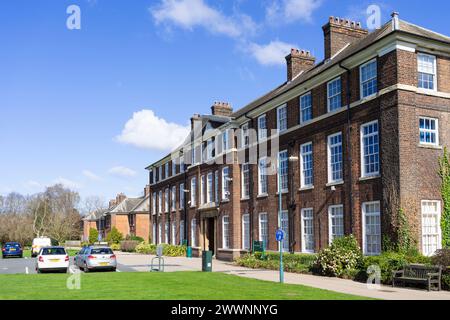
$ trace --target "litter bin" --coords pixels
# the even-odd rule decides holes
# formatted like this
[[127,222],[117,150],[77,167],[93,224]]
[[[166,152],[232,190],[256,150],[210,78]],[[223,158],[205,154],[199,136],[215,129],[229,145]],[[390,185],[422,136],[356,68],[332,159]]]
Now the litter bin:
[[188,258],[192,258],[192,247],[190,246],[188,246],[186,250],[186,257]]
[[202,271],[205,272],[212,272],[212,251],[203,251],[202,256]]

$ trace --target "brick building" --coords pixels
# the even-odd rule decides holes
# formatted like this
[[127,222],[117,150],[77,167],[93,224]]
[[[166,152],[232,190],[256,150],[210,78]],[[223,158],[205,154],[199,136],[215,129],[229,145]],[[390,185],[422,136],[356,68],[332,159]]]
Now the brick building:
[[89,231],[92,227],[97,230],[102,238],[104,240],[114,226],[124,237],[129,236],[137,236],[142,238],[148,240],[150,236],[149,223],[150,219],[149,215],[150,199],[149,192],[150,188],[148,185],[144,191],[144,196],[139,198],[128,198],[122,193],[118,194],[115,199],[109,201],[109,209],[99,209],[88,215],[83,220],[83,240],[87,241],[89,238]]
[[[392,20],[369,34],[359,23],[332,17],[324,27],[325,59],[319,62],[307,51],[293,49],[287,59],[287,81],[262,97],[234,112],[228,103],[214,103],[211,115],[194,115],[191,120],[192,132],[181,147],[149,167],[150,189],[151,235],[153,242],[178,244],[186,240],[196,255],[203,250],[212,250],[218,259],[230,260],[250,250],[253,240],[263,241],[268,250],[279,250],[274,234],[279,227],[285,231],[286,239],[281,245],[285,252],[316,252],[330,243],[334,238],[353,233],[368,256],[381,253],[384,237],[396,242],[399,209],[404,210],[420,250],[429,256],[440,246],[440,219],[442,203],[438,170],[438,157],[442,155],[444,146],[450,146],[450,38],[403,21],[394,13]],[[267,146],[267,155],[260,150],[263,145]],[[278,203],[281,190],[281,209]]]

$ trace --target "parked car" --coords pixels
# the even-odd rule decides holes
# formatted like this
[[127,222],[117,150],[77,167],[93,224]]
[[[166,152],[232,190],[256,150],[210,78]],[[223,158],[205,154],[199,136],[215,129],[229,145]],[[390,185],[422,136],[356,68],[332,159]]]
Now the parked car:
[[37,238],[33,239],[32,246],[31,256],[34,257],[36,257],[40,251],[40,249],[44,247],[48,247],[52,246],[51,241],[51,239],[46,237],[39,237],[41,238]]
[[82,248],[81,252],[78,252],[74,259],[74,264],[85,272],[96,270],[105,270],[116,271],[117,265],[117,259],[112,249],[106,246],[87,246]]
[[38,273],[54,271],[67,272],[70,264],[69,256],[66,251],[64,247],[45,247],[41,249],[36,260],[36,270]]
[[8,257],[17,257],[22,258],[23,256],[23,250],[21,246],[18,242],[8,242],[4,244],[2,248],[2,255],[3,259],[7,258]]

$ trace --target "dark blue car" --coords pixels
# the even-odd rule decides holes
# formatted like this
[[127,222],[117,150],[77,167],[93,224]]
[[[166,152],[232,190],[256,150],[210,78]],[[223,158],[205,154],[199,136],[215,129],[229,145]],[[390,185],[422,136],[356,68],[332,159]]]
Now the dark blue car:
[[8,242],[4,244],[2,248],[2,255],[3,259],[7,258],[8,257],[18,257],[22,258],[23,256],[23,250],[20,244],[16,242]]

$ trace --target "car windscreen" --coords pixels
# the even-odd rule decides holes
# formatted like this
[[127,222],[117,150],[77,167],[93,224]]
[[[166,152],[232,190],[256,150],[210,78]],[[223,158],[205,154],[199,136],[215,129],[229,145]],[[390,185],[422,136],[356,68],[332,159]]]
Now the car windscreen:
[[113,254],[113,251],[109,248],[95,248],[91,249],[91,254],[95,255],[102,254]]
[[66,255],[66,252],[64,248],[46,248],[42,249],[42,255]]
[[20,244],[16,243],[7,243],[6,242],[5,247],[9,248],[7,247],[11,247],[20,248]]

